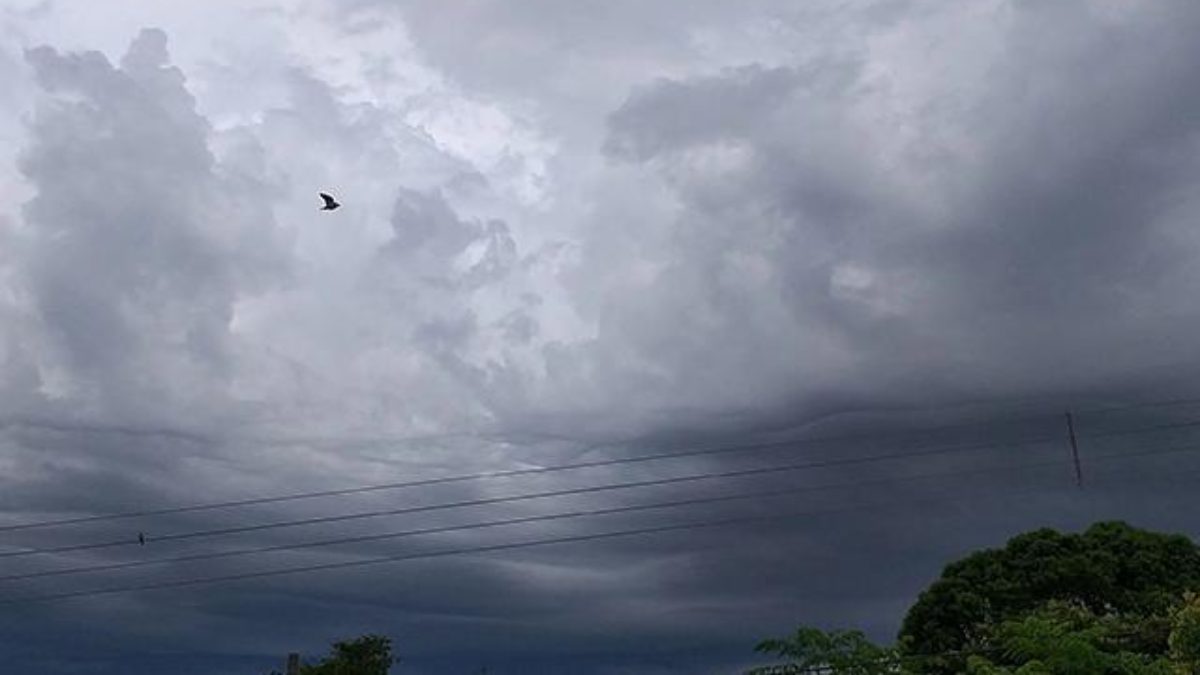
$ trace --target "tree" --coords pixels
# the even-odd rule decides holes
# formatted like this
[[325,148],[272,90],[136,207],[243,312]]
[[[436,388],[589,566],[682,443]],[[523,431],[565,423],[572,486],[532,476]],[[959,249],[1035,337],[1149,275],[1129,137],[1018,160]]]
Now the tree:
[[[1099,616],[1081,606],[1055,601],[1019,620],[1006,621],[996,632],[995,658],[991,659],[976,655],[968,658],[967,675],[1091,675],[1097,673],[1108,675],[1194,675],[1200,672],[1200,595],[1188,592],[1167,617],[1169,651],[1165,654],[1141,654],[1130,649],[1143,641],[1137,636],[1146,627],[1137,625],[1144,617]],[[1155,632],[1159,629],[1159,617],[1152,617]]]
[[1182,604],[1172,612],[1172,630],[1168,640],[1171,657],[1178,675],[1191,675],[1200,671],[1200,595],[1193,593],[1187,593]]
[[987,655],[973,655],[967,658],[967,673],[978,675],[1173,675],[1171,664],[1165,655],[1140,653],[1134,650],[1140,641],[1138,621],[1112,615],[1098,616],[1086,607],[1060,601],[1052,601],[1043,607],[1020,618],[1007,620],[991,631],[991,648]]
[[997,628],[1059,601],[1086,610],[1097,617],[1123,617],[1131,628],[1121,648],[1140,654],[1166,654],[1170,625],[1169,612],[1187,590],[1200,588],[1200,550],[1186,537],[1149,532],[1118,522],[1098,523],[1077,536],[1044,529],[1014,537],[1003,549],[981,551],[946,567],[940,579],[923,592],[905,617],[900,633],[900,648],[903,655],[946,654],[926,661],[922,671],[938,675],[965,672],[967,655],[987,653],[998,637]]
[[790,673],[960,675],[1200,675],[1200,550],[1188,538],[1139,530],[1121,522],[1104,522],[1076,535],[1042,529],[1015,537],[1003,548],[978,552],[947,566],[941,577],[922,593],[905,617],[896,648],[873,646],[860,632],[800,628],[792,638],[762,642],[757,650],[785,657],[790,662],[753,671],[762,675]]
[[336,642],[332,646],[330,655],[315,664],[306,664],[301,666],[299,675],[388,675],[391,666],[396,660],[392,655],[391,642],[389,638],[377,635],[366,635],[353,640]]
[[814,628],[800,627],[791,637],[766,640],[757,645],[756,651],[789,659],[787,663],[753,669],[746,675],[795,675],[831,673],[835,675],[884,675],[896,672],[898,657],[894,649],[880,647],[870,642],[860,630],[826,632]]

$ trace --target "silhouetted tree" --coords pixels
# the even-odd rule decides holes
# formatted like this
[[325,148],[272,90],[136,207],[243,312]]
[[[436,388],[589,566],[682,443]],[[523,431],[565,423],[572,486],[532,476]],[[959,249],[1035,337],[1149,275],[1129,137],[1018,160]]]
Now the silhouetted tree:
[[1097,617],[1121,617],[1130,627],[1119,648],[1142,654],[1165,654],[1170,627],[1169,612],[1189,590],[1200,589],[1200,551],[1187,537],[1149,532],[1118,522],[1098,523],[1081,534],[1063,534],[1047,528],[1015,537],[1002,549],[981,551],[946,567],[939,579],[922,593],[905,618],[899,635],[902,654],[950,654],[926,663],[926,672],[937,674],[963,673],[966,654],[984,652],[995,638],[996,628],[1057,601],[1085,609]]
[[790,637],[765,640],[756,646],[756,651],[774,655],[786,659],[785,663],[757,668],[749,671],[748,675],[795,675],[831,673],[835,675],[884,675],[897,672],[898,656],[894,649],[880,647],[870,642],[862,632],[856,630],[827,632],[813,628],[801,627]]
[[387,675],[393,663],[399,661],[392,656],[391,639],[378,635],[366,635],[353,640],[334,642],[329,656],[314,664],[301,665],[300,675]]
[[1200,549],[1185,537],[1144,531],[1119,522],[1104,522],[1076,535],[1044,529],[1013,537],[1004,548],[977,552],[946,567],[941,577],[923,592],[905,617],[896,648],[873,646],[859,631],[824,631],[800,628],[792,638],[762,642],[757,650],[785,657],[789,662],[751,672],[784,673],[972,675],[1200,675],[1200,580]]

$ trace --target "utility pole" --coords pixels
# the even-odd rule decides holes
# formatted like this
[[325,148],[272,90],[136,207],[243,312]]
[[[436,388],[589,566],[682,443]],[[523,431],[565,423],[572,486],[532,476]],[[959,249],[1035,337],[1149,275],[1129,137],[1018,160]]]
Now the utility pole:
[[1083,480],[1076,436],[1074,428],[1072,414],[1068,411],[1065,415],[1069,440],[1077,488],[1083,488]]
[[298,653],[289,653],[287,658],[286,675],[299,675],[300,658]]

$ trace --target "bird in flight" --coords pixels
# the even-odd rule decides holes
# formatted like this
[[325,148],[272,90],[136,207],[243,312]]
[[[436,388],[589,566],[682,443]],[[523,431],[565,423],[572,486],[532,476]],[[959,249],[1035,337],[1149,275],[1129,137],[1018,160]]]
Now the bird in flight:
[[330,195],[322,192],[318,194],[324,202],[324,206],[319,210],[327,210],[331,211],[336,209],[341,205]]

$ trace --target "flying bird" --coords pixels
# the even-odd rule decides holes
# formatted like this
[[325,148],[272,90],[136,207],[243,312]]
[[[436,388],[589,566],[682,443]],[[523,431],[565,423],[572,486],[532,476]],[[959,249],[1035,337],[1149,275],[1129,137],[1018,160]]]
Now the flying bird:
[[324,202],[324,206],[319,210],[327,210],[331,211],[336,209],[341,205],[330,195],[322,192],[318,194]]

